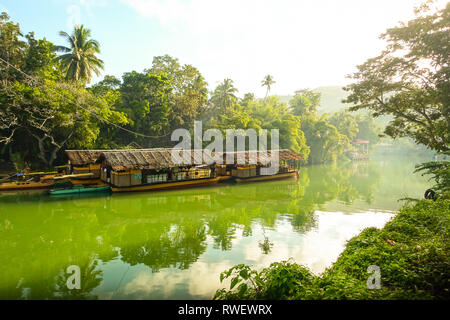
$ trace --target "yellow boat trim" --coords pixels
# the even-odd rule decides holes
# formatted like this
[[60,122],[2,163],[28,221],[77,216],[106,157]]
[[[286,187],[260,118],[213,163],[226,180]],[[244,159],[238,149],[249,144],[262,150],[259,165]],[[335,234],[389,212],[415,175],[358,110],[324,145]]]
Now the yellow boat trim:
[[216,177],[219,179],[219,182],[230,180],[234,177],[230,176],[226,175],[228,176],[220,176]]
[[0,191],[15,190],[22,190],[35,189],[48,188],[52,186],[53,186],[54,182],[42,183],[44,182],[17,182],[15,183],[4,183],[0,185]]
[[214,184],[219,182],[219,178],[204,179],[184,181],[181,181],[151,185],[143,185],[127,187],[115,187],[111,186],[111,190],[114,192],[121,192],[144,191],[148,191],[155,190],[168,189],[182,187],[188,187],[205,185]]
[[104,182],[99,179],[70,179],[69,181],[74,185],[86,185],[101,184]]
[[273,180],[277,179],[288,178],[298,176],[298,171],[293,172],[285,173],[284,173],[272,175],[262,176],[247,178],[235,178],[236,182],[251,182],[262,181]]

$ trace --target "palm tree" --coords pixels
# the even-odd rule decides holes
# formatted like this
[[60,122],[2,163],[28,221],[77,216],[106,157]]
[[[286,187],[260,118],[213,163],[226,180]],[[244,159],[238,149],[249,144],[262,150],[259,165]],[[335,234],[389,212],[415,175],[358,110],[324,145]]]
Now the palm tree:
[[76,81],[80,81],[84,83],[90,83],[93,71],[98,76],[100,73],[100,69],[103,69],[104,62],[95,56],[100,52],[100,47],[98,42],[93,39],[89,39],[91,35],[91,31],[82,25],[75,25],[72,35],[60,30],[59,35],[65,38],[69,44],[69,47],[61,46],[57,46],[56,51],[66,53],[57,57],[60,62],[62,70],[66,73],[66,80]]
[[261,85],[267,87],[265,99],[266,99],[268,94],[270,90],[272,85],[276,83],[271,75],[266,75],[262,81],[261,80]]
[[215,90],[211,98],[212,102],[216,105],[220,106],[221,107],[225,110],[229,109],[232,105],[236,102],[237,98],[235,94],[238,90],[234,87],[233,82],[233,80],[226,78],[228,79],[224,79],[223,83],[219,84]]

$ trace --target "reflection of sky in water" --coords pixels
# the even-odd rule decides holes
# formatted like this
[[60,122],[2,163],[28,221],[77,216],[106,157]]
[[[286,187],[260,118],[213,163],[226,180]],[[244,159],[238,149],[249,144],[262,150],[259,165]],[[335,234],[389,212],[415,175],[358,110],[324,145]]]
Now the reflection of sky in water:
[[117,260],[111,261],[103,265],[104,279],[114,279],[114,281],[103,281],[102,285],[95,289],[93,293],[98,294],[100,299],[208,299],[212,297],[217,289],[222,286],[219,281],[219,276],[221,272],[239,263],[249,264],[258,270],[268,266],[273,262],[277,262],[291,258],[296,262],[309,268],[312,272],[319,274],[332,264],[343,250],[347,241],[367,227],[375,227],[380,228],[393,217],[393,213],[369,211],[351,214],[336,212],[315,211],[318,226],[303,234],[294,231],[288,217],[279,219],[274,229],[265,229],[265,234],[274,245],[269,254],[264,254],[258,244],[264,239],[262,228],[260,224],[253,224],[252,236],[242,237],[242,229],[237,229],[232,244],[232,251],[223,251],[214,248],[212,239],[208,238],[208,248],[204,254],[186,270],[180,270],[176,268],[166,268],[154,273],[144,265],[130,266]]

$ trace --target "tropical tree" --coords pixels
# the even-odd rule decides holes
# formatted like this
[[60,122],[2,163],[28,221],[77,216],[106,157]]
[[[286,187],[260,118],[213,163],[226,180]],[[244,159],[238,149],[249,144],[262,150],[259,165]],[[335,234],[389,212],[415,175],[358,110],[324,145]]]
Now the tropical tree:
[[272,85],[276,83],[271,75],[266,75],[262,81],[261,82],[261,86],[265,86],[266,88],[266,93],[265,98],[267,98],[267,96],[270,91]]
[[[168,102],[172,89],[170,81],[164,73],[154,74],[146,72],[142,73],[132,71],[124,74],[122,78],[122,84],[120,89],[122,104],[117,109],[127,114],[130,120],[129,130],[142,134],[138,136],[134,134],[126,134],[121,142],[127,145],[133,142],[137,142],[140,146],[147,147],[154,146],[155,144],[164,144],[160,137],[168,135],[169,127],[169,119]],[[147,138],[141,137],[146,134]],[[148,137],[152,137],[150,142]]]
[[357,119],[350,113],[345,111],[341,111],[334,114],[328,119],[329,123],[333,125],[337,128],[339,132],[347,136],[350,140],[350,141],[354,139],[357,135],[359,131]]
[[354,111],[366,108],[370,110],[374,117],[389,115],[393,117],[385,129],[385,133],[394,138],[407,136],[413,138],[416,143],[423,144],[432,149],[441,152],[450,150],[450,88],[449,84],[450,70],[450,49],[447,45],[450,41],[450,2],[445,8],[433,14],[423,15],[430,10],[426,5],[417,11],[417,18],[397,27],[389,29],[382,36],[388,43],[387,48],[378,56],[370,59],[358,67],[358,71],[351,76],[355,82],[344,89],[350,92],[345,102],[355,104],[350,109]]
[[317,108],[319,107],[321,99],[321,94],[308,89],[302,89],[296,91],[294,96],[289,102],[290,107],[293,114],[300,116],[304,116],[309,115],[316,116],[317,112]]
[[61,64],[62,69],[66,75],[66,80],[85,83],[89,83],[92,78],[92,73],[99,75],[104,65],[103,61],[95,55],[100,53],[100,46],[97,40],[91,39],[91,31],[82,25],[75,25],[72,35],[60,30],[59,35],[66,39],[70,47],[60,46],[56,46],[56,50],[59,52],[66,53],[57,57]]
[[237,98],[235,94],[238,90],[234,87],[233,80],[226,78],[222,83],[217,86],[211,97],[211,102],[215,108],[218,108],[224,111],[231,108],[236,102]]
[[324,163],[330,161],[334,161],[349,148],[349,140],[347,136],[339,132],[336,127],[326,121],[324,116],[318,119],[310,115],[301,117],[301,121],[302,129],[305,135],[307,144],[312,149],[308,159],[310,163]]
[[368,140],[372,146],[376,144],[380,141],[380,135],[382,128],[378,127],[373,118],[368,114],[364,115],[358,115],[355,117],[357,124],[358,131],[355,138],[359,139]]
[[[378,56],[370,59],[358,67],[358,71],[350,77],[356,81],[344,89],[350,92],[345,102],[355,104],[349,110],[369,109],[374,117],[389,115],[393,117],[383,132],[392,138],[405,137],[411,137],[417,144],[422,144],[439,153],[446,154],[450,153],[450,54],[450,2],[444,8],[433,13],[427,3],[416,9],[417,18],[394,28],[388,29],[381,37],[388,42],[387,48]],[[443,161],[439,163],[425,163],[417,168],[427,174],[432,174],[436,182],[436,191],[449,198],[448,189],[443,188],[442,181],[450,181],[450,161]]]
[[189,64],[181,65],[177,59],[165,54],[164,56],[158,56],[153,58],[152,68],[144,71],[155,74],[164,73],[168,78],[171,84],[172,90],[168,97],[168,105],[169,121],[171,128],[178,128],[182,127],[187,128],[192,127],[193,123],[204,110],[206,106],[208,98],[207,82],[197,68]]

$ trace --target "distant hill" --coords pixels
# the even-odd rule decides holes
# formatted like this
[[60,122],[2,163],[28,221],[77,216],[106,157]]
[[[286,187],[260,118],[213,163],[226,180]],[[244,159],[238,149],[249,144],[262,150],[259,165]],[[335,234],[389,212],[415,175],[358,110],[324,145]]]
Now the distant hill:
[[[349,104],[344,104],[340,101],[347,96],[348,93],[341,88],[343,87],[337,86],[328,86],[326,87],[319,87],[313,90],[315,92],[321,93],[321,104],[318,110],[319,114],[329,113],[331,114],[342,110],[349,107]],[[280,100],[287,103],[292,99],[293,95],[286,96],[279,96]]]

